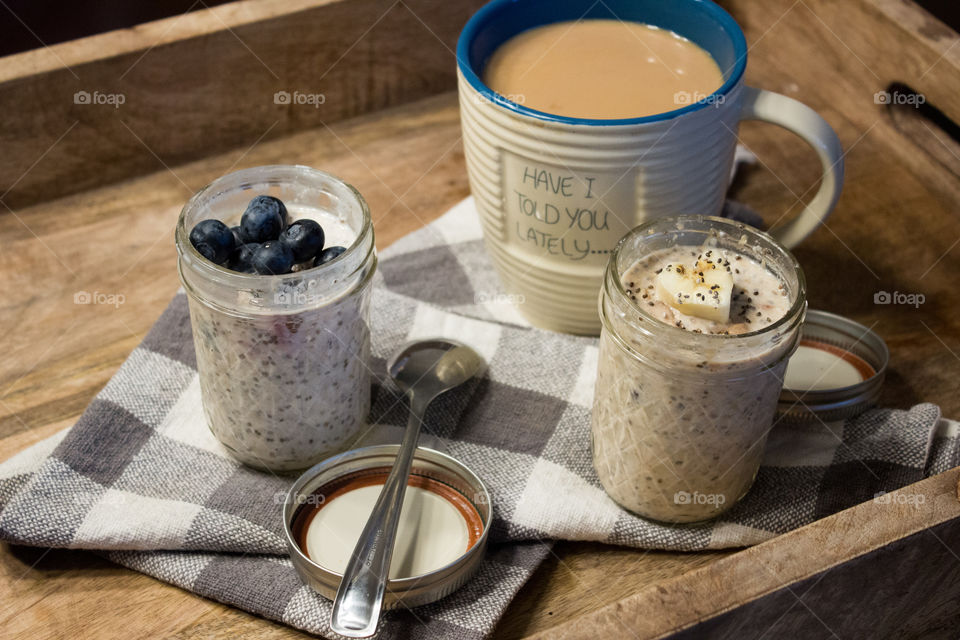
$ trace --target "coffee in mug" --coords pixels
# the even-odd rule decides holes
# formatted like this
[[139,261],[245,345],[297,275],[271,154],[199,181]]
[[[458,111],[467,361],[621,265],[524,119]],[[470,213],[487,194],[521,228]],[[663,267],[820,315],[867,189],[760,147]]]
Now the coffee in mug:
[[606,119],[628,118],[653,115],[675,109],[680,96],[690,96],[690,103],[712,94],[723,84],[723,75],[715,60],[701,47],[671,31],[642,23],[598,19],[554,23],[533,28],[514,36],[495,50],[483,72],[483,81],[500,96],[509,96],[531,109],[573,118]]

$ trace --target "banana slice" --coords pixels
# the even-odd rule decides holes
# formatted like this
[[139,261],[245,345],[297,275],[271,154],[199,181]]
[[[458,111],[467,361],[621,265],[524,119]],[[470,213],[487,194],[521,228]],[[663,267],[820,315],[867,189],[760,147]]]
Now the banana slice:
[[720,323],[729,322],[730,307],[733,285],[733,278],[728,267],[721,258],[711,258],[712,251],[700,255],[694,265],[668,264],[658,272],[655,281],[656,290],[660,299],[684,314]]

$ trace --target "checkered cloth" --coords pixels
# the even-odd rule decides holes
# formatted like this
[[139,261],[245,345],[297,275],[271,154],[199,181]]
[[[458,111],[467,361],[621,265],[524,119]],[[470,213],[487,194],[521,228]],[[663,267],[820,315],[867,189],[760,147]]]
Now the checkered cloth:
[[[519,589],[550,551],[548,539],[592,540],[651,549],[696,550],[751,545],[960,463],[957,423],[942,420],[936,406],[921,403],[908,411],[874,410],[852,421],[811,426],[780,424],[773,430],[757,482],[747,498],[714,523],[679,527],[656,525],[623,511],[605,495],[594,472],[589,451],[589,418],[597,357],[597,340],[530,329],[502,293],[483,247],[474,204],[468,199],[427,227],[404,238],[383,253],[372,305],[374,371],[383,371],[386,358],[403,342],[441,334],[473,345],[490,363],[485,377],[440,398],[430,409],[422,444],[452,454],[478,473],[490,488],[495,506],[490,550],[475,580],[437,604],[386,614],[379,632],[382,638],[477,638],[487,635]],[[314,633],[328,635],[329,603],[301,584],[285,554],[280,502],[292,479],[252,470],[235,463],[204,425],[186,298],[181,292],[75,425],[0,465],[0,538],[20,544],[102,550],[111,560],[194,592]],[[394,391],[381,380],[373,392],[372,426],[361,445],[399,441],[406,415]]]

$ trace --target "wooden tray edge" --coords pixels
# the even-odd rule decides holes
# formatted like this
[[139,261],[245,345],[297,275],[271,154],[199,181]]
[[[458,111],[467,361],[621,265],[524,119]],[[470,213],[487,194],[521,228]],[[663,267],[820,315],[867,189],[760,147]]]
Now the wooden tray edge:
[[463,25],[483,0],[442,3],[426,0],[384,3],[379,0],[301,0],[288,4],[275,0],[238,2],[0,59],[0,107],[7,116],[0,182],[4,205],[13,210],[175,166],[232,149],[241,157],[261,142],[447,92],[456,88],[456,40]]
[[331,4],[343,0],[237,0],[230,3],[202,9],[136,25],[130,28],[113,30],[51,45],[38,43],[39,48],[0,57],[0,83],[90,63],[110,57],[131,53],[143,53],[154,48],[231,29],[258,21],[271,19]]
[[[758,599],[913,535],[949,521],[960,521],[960,471],[958,467],[890,493],[890,502],[872,500],[858,505],[654,586],[561,625],[536,634],[530,637],[571,640],[577,638],[618,637],[627,629],[637,638],[655,638],[664,637],[748,604]],[[877,608],[884,604],[872,599]]]

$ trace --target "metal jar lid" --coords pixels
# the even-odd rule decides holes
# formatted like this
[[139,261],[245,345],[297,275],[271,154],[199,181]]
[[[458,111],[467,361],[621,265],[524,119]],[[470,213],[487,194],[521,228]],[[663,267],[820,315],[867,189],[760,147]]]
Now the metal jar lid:
[[784,386],[778,403],[778,416],[785,419],[830,421],[846,419],[858,415],[875,403],[880,393],[889,359],[889,351],[881,337],[864,325],[839,315],[818,310],[809,310],[802,326],[800,346],[789,360]]
[[[476,542],[454,561],[433,571],[416,576],[388,579],[383,607],[387,610],[398,606],[415,607],[437,601],[461,587],[475,574],[483,558],[491,522],[492,510],[489,493],[479,477],[457,460],[436,450],[418,447],[413,460],[411,475],[435,481],[455,491],[474,507],[482,522],[482,530]],[[293,565],[303,581],[329,600],[334,599],[343,574],[315,563],[301,548],[294,530],[297,517],[303,509],[312,509],[321,488],[341,485],[344,478],[392,467],[400,445],[379,445],[351,450],[323,461],[304,472],[288,491],[283,509],[284,526],[289,554]]]

